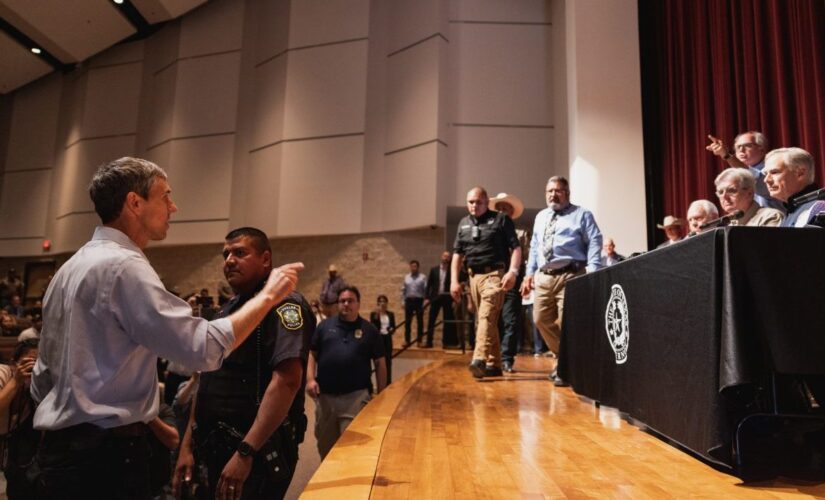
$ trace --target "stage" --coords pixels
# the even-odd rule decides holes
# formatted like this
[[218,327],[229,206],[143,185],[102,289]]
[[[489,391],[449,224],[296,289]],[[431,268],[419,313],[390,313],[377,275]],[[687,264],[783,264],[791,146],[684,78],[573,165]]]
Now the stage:
[[624,421],[616,410],[598,406],[576,395],[570,388],[556,388],[546,377],[556,361],[546,358],[518,357],[515,374],[475,381],[466,369],[470,356],[449,356],[413,371],[393,384],[367,406],[348,429],[309,482],[300,498],[386,498],[390,499],[491,498],[660,498],[665,497],[732,498],[825,498],[825,483],[812,483],[782,478],[768,482],[746,483]]

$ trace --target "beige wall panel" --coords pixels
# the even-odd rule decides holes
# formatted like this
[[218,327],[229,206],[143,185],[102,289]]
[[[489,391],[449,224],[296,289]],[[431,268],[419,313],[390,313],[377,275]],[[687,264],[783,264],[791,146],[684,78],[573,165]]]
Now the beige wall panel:
[[48,207],[52,171],[47,170],[34,171],[8,172],[4,175],[0,197],[0,238],[11,238],[42,237],[45,231],[46,215]]
[[241,0],[217,0],[208,3],[180,20],[180,44],[179,57],[183,58],[240,49],[242,36],[244,9],[245,3]]
[[444,147],[435,143],[400,152],[386,157],[383,192],[383,228],[387,230],[427,226],[436,223],[437,193],[438,149]]
[[210,134],[230,132],[235,130],[236,122],[240,61],[240,53],[228,53],[193,59],[181,60],[177,65],[178,71],[175,96],[175,112],[173,130],[173,137],[189,137]]
[[50,254],[57,254],[63,252],[71,252],[75,251],[91,239],[96,226],[100,224],[100,219],[95,212],[90,213],[85,213],[69,215],[58,220],[53,224],[52,234],[48,235],[52,241],[52,249]]
[[146,49],[145,54],[146,68],[150,73],[155,74],[174,63],[179,58],[180,44],[180,20],[168,23],[164,26],[155,34],[145,40]]
[[173,193],[173,199],[180,210],[172,217],[176,220],[185,221],[212,219],[228,219],[229,203],[229,195],[231,187],[231,172],[234,142],[234,135],[175,140],[171,144],[169,162],[161,166],[166,170]]
[[[554,174],[566,174],[567,165],[560,165],[555,168],[550,161],[554,147],[553,130],[480,127],[456,127],[454,131],[454,141],[450,148],[455,149],[456,159],[456,186],[453,200],[449,200],[450,205],[464,205],[466,201],[466,192],[475,185],[483,185],[492,196],[499,192],[513,193],[520,197],[528,207],[539,208],[545,207],[543,189],[548,178]],[[571,186],[575,201],[576,186]]]
[[51,168],[54,164],[55,147],[62,86],[62,78],[55,74],[18,90],[13,96],[11,120],[5,167],[6,171]]
[[54,216],[59,217],[74,212],[80,212],[93,210],[93,206],[88,194],[88,185],[97,167],[114,159],[126,156],[135,156],[135,136],[123,136],[103,139],[81,141],[67,148],[64,154],[63,162],[59,167],[55,175],[55,184],[52,194],[55,203]]
[[92,69],[88,72],[82,124],[82,138],[99,137],[135,133],[137,128],[138,112],[142,78],[142,66],[140,62]]
[[224,237],[228,232],[227,221],[222,220],[214,221],[177,222],[173,218],[166,239],[161,242],[152,242],[150,246],[156,247],[161,246],[224,242]]
[[551,0],[512,0],[504,2],[500,0],[451,0],[450,5],[450,20],[469,21],[516,22],[528,23],[550,22],[550,6]]
[[284,137],[290,139],[323,136],[364,132],[366,95],[367,41],[361,41],[288,52]]
[[256,64],[263,62],[285,51],[288,47],[290,24],[290,0],[247,0],[249,9],[255,11],[254,24],[250,24],[255,31],[254,60]]
[[4,256],[4,258],[22,256],[36,256],[41,254],[48,255],[42,252],[42,238],[26,238],[28,239],[0,240],[0,255]]
[[149,77],[144,80],[144,99],[148,104],[145,109],[141,110],[143,114],[141,136],[141,145],[147,148],[155,147],[174,137],[175,102],[178,71],[177,66],[173,65]]
[[386,140],[385,153],[436,139],[438,134],[439,74],[439,58],[440,44],[445,43],[439,38],[434,38],[389,58],[387,65]]
[[132,2],[138,9],[143,17],[152,24],[166,21],[177,17],[206,2],[208,0],[132,0]]
[[454,121],[460,123],[510,124],[529,125],[552,125],[552,96],[551,79],[552,67],[550,44],[550,27],[538,25],[497,25],[453,24],[450,49],[455,51],[456,75],[456,115]]
[[140,40],[134,42],[119,44],[95,56],[88,61],[88,67],[93,68],[104,66],[142,61],[144,57],[144,40]]
[[440,32],[444,37],[448,37],[448,27],[447,8],[448,0],[401,0],[393,2],[390,11],[390,24],[392,28],[389,32],[389,37],[387,49],[387,53],[393,53]]
[[291,4],[289,38],[289,47],[293,48],[367,37],[369,20],[369,0],[293,0]]
[[278,236],[290,236],[320,234],[346,234],[360,231],[362,190],[361,183],[363,164],[363,136],[289,142],[283,145],[280,187],[280,200],[278,214]]
[[0,59],[0,94],[6,93],[53,71],[52,67],[3,32],[0,32],[0,51],[3,55]]
[[572,188],[580,187],[578,200],[593,211],[603,232],[613,237],[624,254],[647,249],[643,143],[642,128],[640,68],[638,38],[626,36],[638,28],[637,2],[633,0],[618,0],[611,2],[592,0],[567,1],[567,28],[569,108],[570,116],[576,118],[570,122],[570,179]]
[[250,149],[256,149],[284,139],[284,116],[287,72],[286,63],[286,57],[278,57],[254,68],[254,105],[251,112],[253,125],[250,129],[251,140]]
[[259,228],[268,234],[274,235],[278,234],[278,218],[281,184],[282,145],[277,145],[250,154],[248,191],[239,195],[246,199],[246,215],[243,220],[233,221],[240,225],[249,225]]

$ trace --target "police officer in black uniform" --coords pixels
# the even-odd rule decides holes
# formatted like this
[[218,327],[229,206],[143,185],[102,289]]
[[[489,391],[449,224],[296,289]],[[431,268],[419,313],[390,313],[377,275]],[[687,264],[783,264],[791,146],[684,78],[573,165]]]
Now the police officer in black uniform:
[[[288,489],[298,458],[298,448],[306,429],[304,410],[304,390],[309,342],[315,327],[315,317],[306,299],[298,293],[292,293],[272,310],[243,344],[226,358],[219,370],[202,374],[192,416],[183,440],[173,482],[176,495],[185,494],[190,487],[194,458],[207,467],[209,498],[235,499],[282,498]],[[237,295],[223,306],[219,314],[225,316],[238,309],[262,288],[272,267],[269,239],[261,230],[245,227],[228,233],[224,249],[224,275]]]
[[470,277],[470,295],[475,307],[477,318],[476,340],[473,358],[469,368],[474,377],[479,378],[502,375],[501,362],[501,350],[498,327],[498,321],[506,291],[513,288],[518,277],[521,260],[521,250],[513,221],[504,212],[495,212],[488,209],[489,197],[484,187],[475,187],[467,193],[467,206],[469,215],[460,220],[455,240],[451,273],[452,277],[451,294],[456,302],[460,300],[461,287],[458,280],[462,263],[465,259]]

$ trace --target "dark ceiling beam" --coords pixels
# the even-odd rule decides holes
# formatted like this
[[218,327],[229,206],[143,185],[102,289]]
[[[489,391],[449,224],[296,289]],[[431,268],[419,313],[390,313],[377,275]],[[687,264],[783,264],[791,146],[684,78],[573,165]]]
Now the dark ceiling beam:
[[[72,63],[70,64],[64,63],[36,42],[30,38],[24,33],[19,30],[5,19],[0,16],[0,30],[19,43],[29,51],[36,57],[38,57],[58,71],[65,72],[72,70],[76,65]],[[31,50],[36,47],[40,52],[36,53]]]

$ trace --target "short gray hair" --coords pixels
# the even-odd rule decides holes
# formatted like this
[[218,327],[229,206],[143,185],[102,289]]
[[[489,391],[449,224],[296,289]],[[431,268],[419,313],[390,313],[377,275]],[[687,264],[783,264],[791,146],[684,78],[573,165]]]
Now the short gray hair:
[[143,198],[148,199],[150,190],[156,177],[166,179],[167,175],[162,169],[152,162],[137,158],[123,157],[100,166],[93,177],[89,186],[90,197],[94,204],[95,210],[104,224],[110,223],[119,217],[129,192],[134,192]]
[[790,147],[788,148],[781,148],[770,151],[765,158],[766,163],[774,157],[778,157],[783,162],[785,166],[794,171],[801,169],[805,169],[808,184],[814,183],[815,178],[814,157],[804,149],[796,147]]
[[553,176],[548,179],[547,184],[548,185],[552,183],[558,183],[563,184],[565,188],[569,190],[569,183],[567,179],[563,176],[561,176],[555,175],[557,176]]
[[754,191],[756,184],[756,179],[752,172],[745,168],[737,168],[731,167],[721,172],[716,178],[714,184],[718,190],[720,184],[728,180],[737,181],[740,189],[744,189]]
[[688,208],[687,213],[690,214],[691,210],[695,208],[702,208],[710,218],[718,218],[719,214],[718,210],[715,204],[709,201],[704,199],[700,199],[692,202]]

